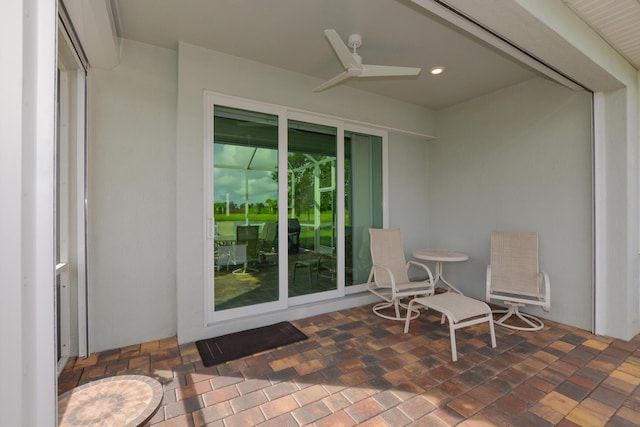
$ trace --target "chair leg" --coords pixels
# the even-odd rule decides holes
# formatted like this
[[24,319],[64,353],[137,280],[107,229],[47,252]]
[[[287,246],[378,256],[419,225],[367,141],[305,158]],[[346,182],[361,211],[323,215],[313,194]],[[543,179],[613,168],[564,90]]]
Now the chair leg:
[[400,318],[401,316],[400,317],[399,303],[400,303],[399,299],[395,299],[394,303],[394,307],[396,316],[396,318]]
[[496,341],[494,323],[492,313],[489,313],[488,318],[491,340],[492,348],[494,348],[497,346]]
[[411,300],[408,305],[407,308],[407,314],[405,322],[404,332],[405,334],[407,333],[409,329],[410,321],[412,319],[411,315],[412,311],[412,307],[414,302],[414,300]]
[[[494,310],[493,313],[500,314],[505,313],[501,318],[495,321],[495,323],[508,328],[516,330],[529,331],[535,331],[540,330],[544,327],[544,323],[536,317],[519,311],[519,307],[523,307],[526,304],[519,303],[505,302],[509,309],[505,310]],[[515,316],[524,322],[530,327],[523,327],[507,324],[505,321],[512,316]]]
[[456,328],[454,324],[451,319],[447,317],[448,323],[449,323],[450,335],[451,346],[452,360],[453,362],[457,361],[457,350],[455,334],[455,330]]

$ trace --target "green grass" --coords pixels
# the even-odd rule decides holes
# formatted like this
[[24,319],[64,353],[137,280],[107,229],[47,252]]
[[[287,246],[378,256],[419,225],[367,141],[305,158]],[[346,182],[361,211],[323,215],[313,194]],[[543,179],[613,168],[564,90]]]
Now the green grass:
[[[300,242],[302,247],[310,249],[314,249],[314,231],[312,227],[304,227],[303,225],[300,235]],[[252,223],[270,222],[277,221],[277,214],[263,214],[249,213],[249,222]],[[242,223],[245,221],[245,217],[244,213],[233,213],[229,215],[220,214],[215,216],[215,222],[232,221]],[[330,246],[332,229],[329,227],[322,227],[320,230],[320,239],[323,245]],[[321,222],[328,223],[332,221],[332,216],[331,212],[321,213]],[[302,223],[306,223],[306,215],[303,215],[303,217],[299,218]]]
[[[249,212],[249,222],[253,223],[256,222],[264,222],[277,221],[277,214],[258,214]],[[243,222],[245,221],[245,217],[244,213],[231,213],[230,215],[220,214],[215,214],[215,221],[228,221]],[[326,212],[320,214],[320,219],[322,223],[328,223],[332,221],[332,216],[331,212]],[[313,222],[313,217],[310,217],[308,221],[306,215],[302,215],[299,219],[301,223],[308,223]]]

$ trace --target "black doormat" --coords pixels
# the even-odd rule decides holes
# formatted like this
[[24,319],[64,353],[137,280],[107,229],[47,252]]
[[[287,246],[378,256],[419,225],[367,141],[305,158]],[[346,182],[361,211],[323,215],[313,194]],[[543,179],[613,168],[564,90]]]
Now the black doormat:
[[211,366],[247,356],[267,350],[307,339],[307,336],[289,322],[284,321],[273,325],[243,331],[203,340],[196,341],[196,345],[200,354],[204,366]]

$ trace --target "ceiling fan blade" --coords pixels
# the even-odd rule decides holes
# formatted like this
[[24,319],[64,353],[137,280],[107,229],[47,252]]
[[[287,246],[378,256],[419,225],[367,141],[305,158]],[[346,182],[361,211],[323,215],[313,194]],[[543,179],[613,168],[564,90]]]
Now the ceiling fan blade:
[[380,65],[374,65],[362,64],[362,72],[356,77],[380,77],[403,76],[414,76],[419,74],[421,70],[420,68],[410,67],[386,66]]
[[335,85],[336,85],[352,76],[348,71],[344,71],[346,72],[341,73],[312,90],[315,92],[323,91],[324,90]]
[[339,59],[345,69],[352,68],[361,68],[360,64],[352,53],[342,39],[334,29],[328,29],[324,31],[326,36]]

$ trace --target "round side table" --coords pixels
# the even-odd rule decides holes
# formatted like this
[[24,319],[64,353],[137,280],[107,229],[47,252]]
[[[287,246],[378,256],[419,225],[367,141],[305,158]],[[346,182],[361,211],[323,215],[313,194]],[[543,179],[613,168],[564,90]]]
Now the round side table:
[[459,262],[468,260],[470,258],[467,254],[460,252],[442,249],[419,249],[412,253],[413,257],[418,259],[435,262],[435,268],[434,287],[440,281],[447,285],[448,288],[462,295],[462,293],[450,283],[443,278],[443,262]]

